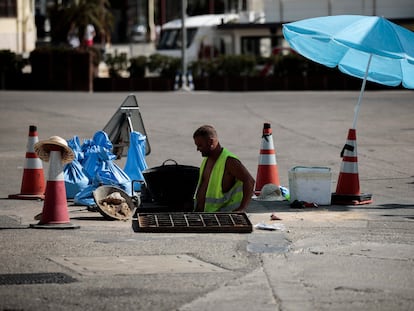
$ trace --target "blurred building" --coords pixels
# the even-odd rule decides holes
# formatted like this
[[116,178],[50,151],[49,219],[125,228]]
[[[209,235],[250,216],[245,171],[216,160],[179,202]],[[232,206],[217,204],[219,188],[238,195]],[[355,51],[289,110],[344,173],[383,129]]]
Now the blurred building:
[[0,50],[10,50],[13,52],[20,54],[24,54],[32,51],[35,47],[36,37],[35,14],[34,0],[2,0],[0,3]]
[[[208,14],[235,13],[240,15],[238,24],[228,26],[238,31],[242,29],[260,31],[263,36],[268,35],[272,37],[279,32],[283,23],[311,17],[328,15],[349,14],[374,15],[382,16],[414,31],[414,6],[412,0],[299,0],[187,0],[187,16]],[[49,35],[50,27],[48,9],[51,5],[69,5],[79,0],[0,0],[0,49],[9,49],[18,53],[27,53],[34,49],[37,43],[47,43],[50,39]],[[156,41],[161,26],[167,22],[181,17],[181,0],[109,0],[114,18],[114,28],[111,35],[112,44],[132,43],[152,43]]]

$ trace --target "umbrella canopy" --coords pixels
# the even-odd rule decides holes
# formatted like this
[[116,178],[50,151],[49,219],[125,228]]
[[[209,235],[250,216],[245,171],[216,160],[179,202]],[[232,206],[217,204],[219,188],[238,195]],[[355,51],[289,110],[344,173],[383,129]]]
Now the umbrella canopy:
[[401,84],[407,88],[414,88],[414,33],[407,29],[393,23],[382,17],[353,15],[341,15],[337,16],[329,16],[307,19],[283,25],[283,32],[284,36],[294,50],[306,57],[314,61],[329,67],[338,66],[339,70],[354,77],[364,78],[370,57],[372,57],[366,79],[378,83],[389,86],[397,86]]
[[353,127],[355,128],[361,99],[365,88],[366,80],[389,86],[397,86],[401,84],[406,88],[414,88],[414,33],[407,29],[393,23],[382,17],[354,15],[338,15],[312,18],[290,23],[283,25],[283,35],[293,49],[302,55],[316,62],[332,68],[338,66],[339,70],[349,75],[363,79],[360,96],[356,107]]

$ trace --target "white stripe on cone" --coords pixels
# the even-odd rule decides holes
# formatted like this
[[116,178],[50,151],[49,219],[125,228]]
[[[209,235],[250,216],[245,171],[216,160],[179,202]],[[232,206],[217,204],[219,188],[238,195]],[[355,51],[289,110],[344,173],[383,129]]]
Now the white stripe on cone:
[[277,163],[275,154],[261,154],[259,157],[259,165],[276,165]]
[[48,181],[64,181],[63,166],[61,159],[61,151],[50,151],[50,157],[49,161],[50,163],[49,170]]
[[34,153],[35,153],[34,146],[38,141],[39,141],[38,136],[29,136],[28,139],[27,148],[27,152]]
[[25,169],[43,169],[42,161],[38,158],[26,158],[25,161]]
[[[264,142],[266,143],[262,143],[261,148],[261,150],[273,150],[274,148],[274,146],[272,142]],[[272,140],[272,136],[268,136],[267,139]]]
[[341,172],[346,173],[358,174],[358,167],[357,162],[349,162],[343,161],[342,164],[341,168]]
[[348,145],[353,146],[353,150],[351,150],[345,149],[344,152],[343,157],[345,158],[346,157],[351,158],[356,160],[354,161],[347,161],[347,159],[343,160],[341,166],[341,172],[345,173],[358,174],[357,150],[356,140],[347,140],[346,143]]

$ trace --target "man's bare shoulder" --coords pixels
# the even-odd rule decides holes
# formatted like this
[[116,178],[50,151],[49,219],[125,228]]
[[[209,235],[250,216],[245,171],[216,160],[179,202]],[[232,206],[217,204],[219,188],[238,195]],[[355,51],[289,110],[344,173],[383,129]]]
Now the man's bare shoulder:
[[228,157],[226,160],[226,168],[230,168],[228,169],[234,168],[238,168],[243,166],[243,165],[239,159],[234,157]]
[[243,181],[246,176],[250,175],[247,169],[239,159],[232,157],[228,157],[226,162],[226,166],[225,170],[232,175]]

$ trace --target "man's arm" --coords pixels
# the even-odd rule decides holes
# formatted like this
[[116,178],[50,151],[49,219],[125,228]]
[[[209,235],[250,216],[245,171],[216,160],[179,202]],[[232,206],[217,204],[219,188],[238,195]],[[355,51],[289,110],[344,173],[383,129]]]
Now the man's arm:
[[238,208],[233,211],[238,212],[242,212],[247,208],[253,194],[254,187],[255,181],[244,165],[236,158],[228,157],[226,164],[226,168],[230,174],[234,176],[234,177],[242,182],[243,186],[243,198]]

